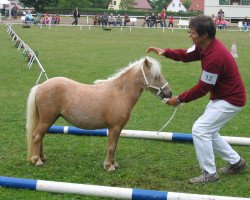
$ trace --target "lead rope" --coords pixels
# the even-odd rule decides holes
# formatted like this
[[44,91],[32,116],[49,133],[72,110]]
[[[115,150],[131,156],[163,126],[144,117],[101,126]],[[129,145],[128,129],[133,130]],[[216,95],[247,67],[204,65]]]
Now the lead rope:
[[[172,120],[176,113],[178,109],[178,106],[180,105],[176,106],[172,115],[162,128],[159,130],[158,130],[157,134],[158,136],[159,132],[161,132]],[[161,101],[164,103],[165,103],[170,99],[166,98],[165,98]]]

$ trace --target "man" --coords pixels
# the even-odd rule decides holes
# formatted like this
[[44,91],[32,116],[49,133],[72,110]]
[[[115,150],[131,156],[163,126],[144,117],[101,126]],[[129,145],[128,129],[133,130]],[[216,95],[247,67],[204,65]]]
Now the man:
[[194,123],[192,130],[192,134],[196,153],[199,164],[203,174],[188,181],[191,183],[204,183],[213,182],[219,180],[219,176],[216,170],[215,162],[214,151],[223,159],[229,163],[226,167],[219,169],[219,173],[232,174],[243,171],[247,166],[246,162],[219,134],[220,128],[242,109],[246,102],[246,93],[244,85],[239,72],[237,64],[231,54],[220,41],[215,38],[216,32],[216,28],[212,18],[204,15],[191,18],[189,26],[190,30],[190,36],[194,44],[194,46],[187,50],[177,49],[163,49],[152,47],[148,48],[146,53],[153,52],[171,59],[178,61],[189,62],[201,60],[202,73],[198,82],[194,87],[189,90],[184,92],[178,96],[172,97],[166,104],[176,106],[182,102],[186,103],[195,100],[204,96],[210,91],[210,100],[203,115]]
[[75,9],[73,14],[74,20],[72,23],[72,25],[75,25],[73,24],[78,25],[78,18],[80,18],[80,12],[78,11],[78,7],[75,8],[77,9]]

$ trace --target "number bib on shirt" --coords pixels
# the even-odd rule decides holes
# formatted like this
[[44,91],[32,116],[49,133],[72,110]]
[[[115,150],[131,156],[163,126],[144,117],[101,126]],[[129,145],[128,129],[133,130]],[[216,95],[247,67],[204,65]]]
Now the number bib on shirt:
[[204,70],[203,71],[201,77],[201,81],[202,81],[209,84],[215,85],[218,75],[218,74],[211,73]]

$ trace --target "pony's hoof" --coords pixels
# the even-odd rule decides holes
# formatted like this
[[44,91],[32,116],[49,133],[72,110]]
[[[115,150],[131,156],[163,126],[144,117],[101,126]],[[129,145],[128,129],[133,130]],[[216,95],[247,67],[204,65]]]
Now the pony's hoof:
[[34,164],[36,164],[39,159],[38,156],[33,156],[30,158],[30,162]]
[[39,159],[36,163],[35,165],[38,166],[44,165],[43,164],[42,160]]
[[44,161],[48,160],[47,159],[46,156],[41,156],[41,160]]
[[115,161],[113,165],[116,169],[117,168],[119,167],[119,164]]
[[115,171],[116,170],[114,165],[112,165],[106,170],[109,172]]

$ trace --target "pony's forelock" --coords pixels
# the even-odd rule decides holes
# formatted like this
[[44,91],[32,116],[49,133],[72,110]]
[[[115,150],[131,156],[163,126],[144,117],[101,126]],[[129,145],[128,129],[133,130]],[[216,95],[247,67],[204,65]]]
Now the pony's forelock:
[[161,65],[158,60],[155,59],[150,57],[145,57],[147,58],[143,58],[145,59],[143,60],[148,59],[151,64],[151,72],[154,77],[159,76],[161,73]]
[[109,77],[105,80],[97,80],[93,83],[95,84],[99,83],[113,80],[120,76],[128,71],[133,68],[137,68],[137,70],[139,70],[146,58],[151,64],[151,72],[154,77],[155,77],[161,74],[161,66],[159,62],[155,59],[147,56],[142,58],[141,59],[129,64],[128,66],[118,70],[117,72]]

